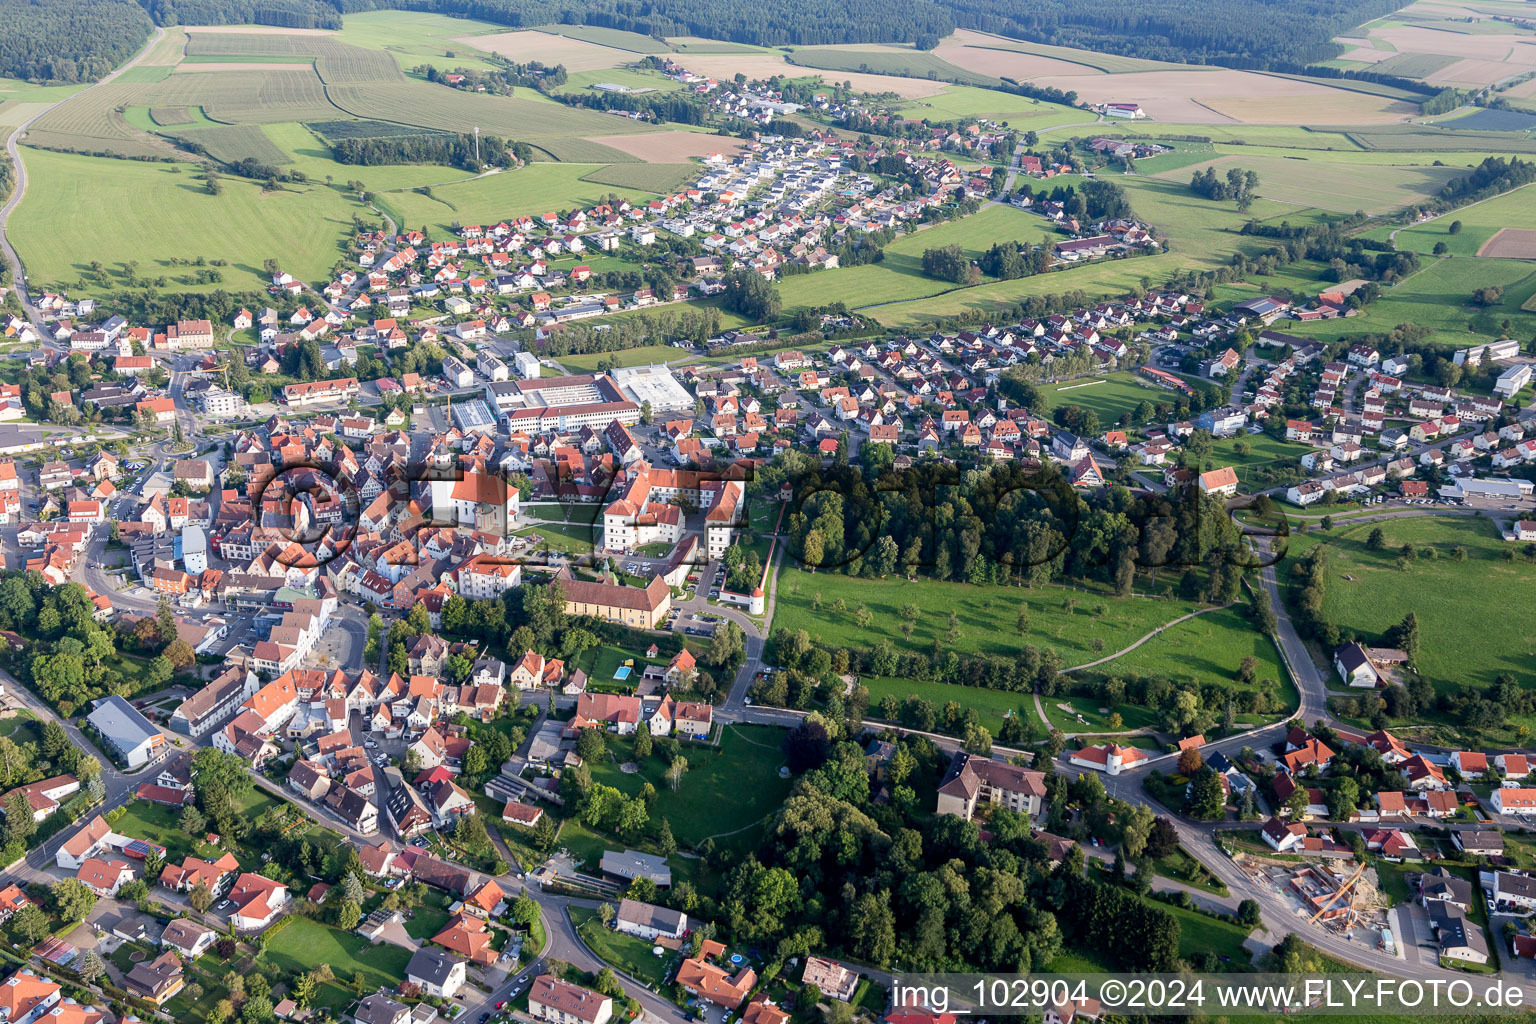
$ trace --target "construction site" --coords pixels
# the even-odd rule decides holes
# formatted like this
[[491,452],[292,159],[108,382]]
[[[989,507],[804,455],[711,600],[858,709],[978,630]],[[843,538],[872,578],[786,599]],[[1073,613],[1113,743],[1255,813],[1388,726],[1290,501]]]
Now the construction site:
[[1398,955],[1388,916],[1388,901],[1380,889],[1375,870],[1352,860],[1332,858],[1311,863],[1278,860],[1242,852],[1234,855],[1234,862],[1256,886],[1291,903],[1297,916],[1328,928],[1351,940],[1371,944],[1391,955]]

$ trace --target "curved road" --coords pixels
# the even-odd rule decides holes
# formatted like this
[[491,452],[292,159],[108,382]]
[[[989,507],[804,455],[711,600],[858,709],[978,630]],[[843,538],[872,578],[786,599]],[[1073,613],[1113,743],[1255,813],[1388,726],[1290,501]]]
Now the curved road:
[[0,209],[0,251],[12,270],[14,284],[26,315],[35,327],[41,330],[41,321],[27,291],[24,268],[6,233],[9,216],[24,196],[27,184],[26,168],[19,155],[19,141],[23,133],[36,121],[62,104],[95,88],[112,81],[143,58],[164,37],[164,30],[157,27],[147,42],[132,58],[96,82],[77,92],[56,102],[21,124],[11,133],[6,143],[7,156],[15,168],[15,183],[10,197]]

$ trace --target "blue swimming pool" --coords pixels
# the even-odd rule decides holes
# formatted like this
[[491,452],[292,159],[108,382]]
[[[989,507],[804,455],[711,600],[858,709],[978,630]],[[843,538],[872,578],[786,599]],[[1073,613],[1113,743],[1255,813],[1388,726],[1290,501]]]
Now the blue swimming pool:
[[622,681],[627,679],[631,673],[631,666],[621,666],[615,671],[614,679],[618,681]]

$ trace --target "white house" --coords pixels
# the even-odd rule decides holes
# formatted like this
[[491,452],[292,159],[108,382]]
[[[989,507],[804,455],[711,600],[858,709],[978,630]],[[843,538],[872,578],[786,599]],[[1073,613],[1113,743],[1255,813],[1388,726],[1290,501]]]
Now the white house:
[[1272,816],[1264,825],[1261,831],[1265,842],[1277,851],[1283,852],[1299,846],[1305,838],[1306,832],[1305,826],[1298,823],[1286,823]]
[[406,969],[407,980],[419,986],[425,995],[437,998],[452,999],[465,985],[467,962],[453,955],[446,950],[425,945],[413,954]]
[[647,941],[653,941],[660,937],[680,939],[687,930],[687,917],[684,913],[626,898],[621,901],[615,920],[615,929],[624,934],[633,935]]

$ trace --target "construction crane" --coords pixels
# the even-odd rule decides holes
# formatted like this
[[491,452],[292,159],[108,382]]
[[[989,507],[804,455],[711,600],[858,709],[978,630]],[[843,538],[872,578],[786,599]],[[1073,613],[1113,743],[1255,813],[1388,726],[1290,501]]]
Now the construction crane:
[[1337,901],[1356,885],[1361,877],[1365,868],[1363,860],[1357,867],[1354,872],[1322,905],[1312,917],[1307,924],[1315,924],[1322,915]]

